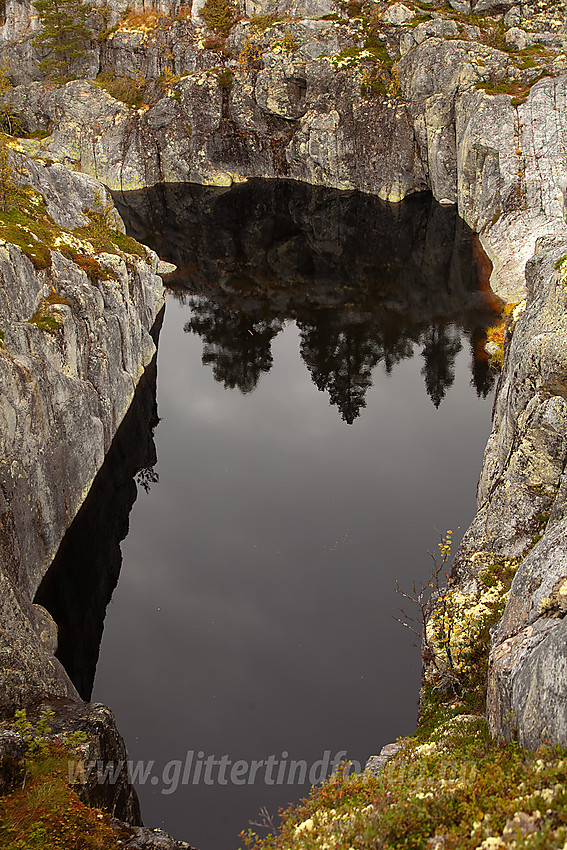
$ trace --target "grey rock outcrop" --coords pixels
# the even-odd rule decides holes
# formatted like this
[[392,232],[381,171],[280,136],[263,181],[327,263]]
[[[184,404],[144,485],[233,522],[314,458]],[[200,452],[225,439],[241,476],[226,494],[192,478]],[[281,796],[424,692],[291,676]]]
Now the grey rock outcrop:
[[[0,609],[0,717],[9,718],[19,706],[30,709],[47,700],[55,712],[53,735],[82,728],[88,735],[87,757],[98,759],[125,759],[125,749],[108,708],[83,703],[54,653],[57,647],[57,627],[46,610],[32,601],[66,531],[81,506],[134,395],[135,386],[157,350],[150,332],[163,305],[163,284],[155,272],[159,259],[148,250],[147,261],[133,255],[99,254],[97,260],[105,274],[90,278],[69,256],[68,249],[78,242],[71,229],[85,226],[84,209],[93,207],[106,190],[91,177],[71,173],[58,165],[48,169],[18,154],[15,161],[21,182],[43,194],[47,210],[61,230],[60,249],[51,248],[49,261],[36,266],[22,248],[5,240],[0,245],[0,327],[4,333],[0,351]],[[86,799],[138,824],[139,818],[136,796],[126,775],[114,786],[96,783],[83,790]],[[4,722],[0,731],[0,754],[13,754],[14,734]],[[43,324],[37,317],[39,307],[52,320]],[[124,228],[116,212],[114,226]]]
[[[114,435],[132,400],[136,383],[156,351],[150,330],[163,302],[161,282],[144,259],[102,255],[100,259],[113,275],[106,280],[94,280],[59,252],[52,251],[52,267],[40,272],[23,252],[7,242],[0,247],[0,325],[4,332],[4,344],[0,352],[2,377],[0,475],[4,506],[1,529],[4,573],[28,599],[32,599],[66,529],[82,503]],[[80,175],[73,182],[54,168],[52,183],[49,169],[39,169],[31,165],[26,176],[53,197],[49,205],[55,220],[84,225],[84,217],[72,206],[95,194],[97,183]],[[56,333],[49,333],[30,321],[43,297],[55,290],[63,301],[51,307],[62,325]],[[62,212],[53,200],[62,187],[80,186],[74,201],[71,194]],[[67,445],[81,446],[80,451],[67,453]],[[157,265],[155,254],[150,263]]]
[[567,595],[567,520],[565,467],[567,460],[567,412],[565,386],[567,371],[567,328],[564,308],[567,279],[563,265],[567,252],[567,242],[545,242],[526,265],[527,299],[525,308],[508,332],[509,340],[494,409],[493,428],[486,450],[478,492],[478,512],[463,540],[453,568],[454,577],[467,592],[475,591],[479,563],[476,552],[490,552],[519,561],[503,617],[493,630],[488,683],[487,714],[491,734],[506,739],[516,737],[523,746],[535,749],[546,741],[567,745],[567,670],[565,666]]
[[400,742],[393,742],[382,747],[379,754],[377,755],[370,756],[365,766],[365,771],[371,775],[377,777],[379,777],[388,761],[400,752],[403,748],[403,744]]
[[[141,822],[137,796],[129,780],[127,768],[127,755],[123,739],[118,732],[112,712],[104,704],[84,703],[75,699],[51,698],[42,700],[26,715],[33,731],[45,710],[50,710],[49,730],[44,736],[46,740],[65,744],[74,733],[81,732],[85,741],[74,750],[74,757],[70,756],[69,775],[76,780],[75,789],[80,799],[90,805],[103,808],[111,814],[116,813],[122,818],[136,824]],[[7,759],[19,760],[26,752],[27,744],[13,726],[10,720],[0,720],[0,765]],[[96,771],[85,770],[84,765],[95,764],[107,765],[111,762],[117,766],[115,783],[99,783]],[[0,783],[0,793],[4,791]]]
[[[567,253],[567,242],[554,248],[540,251],[527,266],[528,300],[524,314],[519,318],[510,343],[495,411],[493,433],[487,449],[479,493],[490,521],[491,544],[519,554],[528,551],[517,571],[503,618],[494,631],[488,704],[489,723],[493,732],[508,738],[516,730],[522,744],[535,748],[548,739],[563,744],[567,743],[567,721],[564,711],[567,683],[564,669],[565,642],[562,606],[552,601],[567,574],[567,541],[565,521],[565,463],[567,459],[567,412],[564,387],[567,368],[565,340],[567,332],[564,313],[565,273],[554,264]],[[490,503],[495,499],[508,510],[495,510]]]
[[[218,73],[202,72],[185,77],[176,84],[175,96],[163,97],[146,111],[135,113],[87,81],[78,81],[54,92],[47,92],[32,104],[35,124],[30,129],[52,126],[55,133],[41,145],[43,155],[97,177],[114,190],[130,190],[165,182],[196,182],[222,186],[249,177],[284,177],[346,189],[358,188],[394,201],[427,186],[425,173],[414,138],[413,128],[403,104],[380,99],[360,99],[360,74],[348,70],[339,74],[327,59],[301,61],[275,54],[264,54],[264,66],[258,73],[242,72],[229,91],[220,87]],[[29,121],[29,88],[14,90],[12,98],[16,111],[21,101],[24,120]]]
[[176,841],[160,829],[154,829],[137,826],[122,822],[118,820],[113,820],[112,825],[115,830],[124,850],[193,850],[188,843],[181,841]]

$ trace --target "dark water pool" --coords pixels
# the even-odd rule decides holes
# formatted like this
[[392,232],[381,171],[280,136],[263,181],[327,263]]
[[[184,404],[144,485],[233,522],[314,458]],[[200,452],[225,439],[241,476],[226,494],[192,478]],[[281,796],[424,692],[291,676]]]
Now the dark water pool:
[[108,482],[92,503],[94,520],[87,520],[44,592],[62,627],[62,658],[87,697],[92,686],[105,603],[120,569],[119,539],[126,534],[136,469],[139,486],[122,549],[122,573],[106,615],[92,698],[111,705],[135,765],[149,774],[138,785],[144,819],[205,850],[234,850],[249,821],[301,797],[334,761],[345,756],[361,764],[386,743],[413,730],[416,718],[420,658],[411,635],[394,620],[402,601],[394,589],[425,580],[439,531],[463,529],[473,515],[475,487],[490,423],[492,377],[479,353],[492,302],[483,285],[485,270],[471,234],[455,214],[422,196],[394,206],[354,193],[341,193],[294,184],[252,182],[228,191],[171,186],[119,198],[130,231],[177,264],[159,343],[157,463],[151,436],[156,421],[150,373],[130,425],[125,425]]

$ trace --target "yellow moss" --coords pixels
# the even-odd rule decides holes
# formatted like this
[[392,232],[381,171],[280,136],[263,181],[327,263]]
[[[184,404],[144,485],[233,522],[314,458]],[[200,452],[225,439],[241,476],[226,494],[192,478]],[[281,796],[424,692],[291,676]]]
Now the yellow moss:
[[567,612],[567,577],[561,577],[554,585],[550,596],[543,598],[540,603],[539,612],[539,616],[556,617],[563,617]]
[[559,272],[562,283],[567,284],[567,255],[565,255],[558,259],[555,265],[555,267]]
[[526,301],[521,301],[511,302],[505,305],[498,322],[487,330],[486,346],[490,357],[490,363],[495,368],[501,369],[504,361],[505,346],[507,333],[511,332],[515,324],[525,307]]
[[148,34],[155,32],[162,20],[169,20],[167,17],[155,10],[149,10],[141,13],[130,13],[119,23],[115,32],[138,32]]

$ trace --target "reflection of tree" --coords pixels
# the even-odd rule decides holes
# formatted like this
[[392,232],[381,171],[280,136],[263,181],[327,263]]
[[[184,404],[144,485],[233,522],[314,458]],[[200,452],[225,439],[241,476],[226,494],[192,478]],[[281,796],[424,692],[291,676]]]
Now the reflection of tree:
[[211,301],[196,301],[187,330],[200,334],[204,343],[203,362],[211,365],[217,381],[249,393],[272,364],[271,341],[286,320],[295,319],[302,330],[302,355],[318,388],[329,393],[346,421],[352,422],[362,409],[374,365],[380,362],[388,375],[399,361],[411,356],[418,340],[424,345],[423,375],[432,402],[438,407],[453,379],[457,345],[456,326],[472,341],[474,361],[473,380],[479,395],[487,395],[493,382],[482,347],[473,336],[491,323],[494,300],[478,291],[478,268],[474,238],[453,207],[442,207],[422,193],[394,206],[360,193],[344,193],[296,182],[251,180],[228,191],[196,186],[162,186],[144,193],[121,194],[121,210],[135,236],[178,265],[167,284]]
[[458,329],[454,326],[433,325],[423,335],[421,339],[423,345],[422,356],[425,362],[421,372],[425,379],[426,390],[436,408],[439,406],[448,388],[453,384],[455,376],[455,359],[462,347]]
[[[421,370],[427,392],[437,408],[455,379],[455,360],[462,347],[461,334],[463,330],[455,324],[441,321],[425,329],[423,324],[409,321],[395,311],[355,309],[351,308],[312,306],[304,303],[293,312],[300,332],[300,353],[317,388],[329,394],[330,403],[338,408],[343,420],[351,425],[366,405],[365,396],[372,383],[372,371],[380,362],[388,375],[398,363],[413,356],[415,342],[421,343],[424,364]],[[214,378],[228,388],[238,388],[245,394],[255,388],[262,373],[268,372],[272,365],[271,343],[290,314],[267,304],[238,309],[224,297],[221,302],[200,296],[191,298],[192,316],[184,331],[198,334],[203,340],[202,363],[212,367]],[[486,397],[493,385],[494,377],[482,355],[485,333],[478,327],[470,333],[473,352],[473,382],[479,395]]]
[[[461,330],[456,324],[439,322],[423,331],[423,325],[405,321],[398,313],[381,310],[372,311],[310,306],[303,304],[294,315],[300,332],[300,353],[317,388],[329,394],[330,403],[338,408],[343,420],[351,425],[366,405],[365,396],[372,383],[372,371],[380,362],[389,375],[396,364],[413,356],[414,344],[420,341],[424,363],[421,372],[424,377],[426,389],[434,405],[438,407],[455,378],[455,360],[462,347]],[[185,326],[185,331],[198,334],[203,340],[202,363],[212,367],[214,378],[228,388],[238,388],[244,393],[249,393],[255,388],[262,373],[268,372],[272,365],[271,342],[283,327],[288,311],[281,313],[267,305],[239,309],[203,297],[194,297],[189,300],[193,316]],[[476,350],[482,351],[482,343],[475,344],[475,334],[482,336],[483,332],[474,330],[471,339],[474,354],[473,381],[479,395],[486,396],[492,387],[494,378]]]
[[399,324],[393,325],[390,321],[379,335],[377,329],[375,334],[379,337],[382,350],[380,358],[388,375],[392,372],[394,366],[406,359],[410,359],[413,355],[413,346],[415,331],[412,327],[408,328],[401,328]]
[[202,361],[204,365],[211,365],[215,379],[228,388],[238,387],[243,393],[250,393],[256,386],[261,374],[270,370],[273,360],[271,352],[271,341],[279,332],[284,324],[278,319],[260,319],[249,313],[230,311],[213,301],[202,299],[193,299],[191,303],[193,314],[191,319],[185,326],[185,331],[199,334],[204,341]]
[[472,375],[470,383],[474,386],[479,397],[486,398],[493,388],[496,380],[496,374],[490,365],[489,358],[484,349],[487,337],[485,329],[476,327],[471,334],[472,357],[471,368]]
[[490,365],[488,358],[478,359],[472,359],[472,374],[471,383],[475,388],[478,396],[485,399],[493,389],[496,379],[496,374],[494,370]]
[[298,321],[301,334],[301,355],[309,370],[316,387],[322,391],[328,391],[331,403],[337,406],[343,419],[350,425],[360,414],[361,409],[366,406],[365,395],[372,384],[371,371],[382,360],[388,373],[396,362],[412,354],[412,345],[407,337],[398,333],[386,335],[381,333],[377,323],[370,320],[346,323],[338,312],[319,311],[309,321]]
[[152,485],[159,482],[159,474],[152,465],[142,467],[136,474],[135,479],[136,483],[143,488],[146,493],[149,493]]
[[343,419],[350,425],[358,417],[361,409],[365,407],[365,393],[372,384],[371,372],[378,360],[379,354],[375,343],[370,337],[366,326],[359,324],[335,327],[330,323],[320,322],[313,326],[301,327],[301,354],[319,390],[329,392],[330,402],[338,407]]

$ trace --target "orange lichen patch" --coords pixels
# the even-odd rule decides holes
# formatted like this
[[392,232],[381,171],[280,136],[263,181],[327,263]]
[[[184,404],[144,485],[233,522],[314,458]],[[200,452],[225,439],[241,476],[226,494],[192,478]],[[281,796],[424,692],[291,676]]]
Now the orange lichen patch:
[[490,287],[490,279],[494,265],[484,250],[480,241],[479,235],[475,233],[472,238],[472,251],[478,278],[478,287],[480,291],[487,294],[491,299],[490,308],[500,312],[503,306],[503,301],[494,294]]
[[499,321],[493,326],[487,329],[486,338],[486,346],[489,356],[491,364],[496,368],[502,369],[503,364],[506,338],[509,330],[511,331],[523,309],[526,301],[518,301],[506,304],[503,309]]
[[[504,308],[504,301],[493,292],[490,286],[490,280],[493,268],[492,262],[485,252],[483,248],[478,234],[474,233],[472,239],[472,251],[474,260],[474,264],[477,274],[477,284],[482,300],[482,308],[489,313],[501,315]],[[486,358],[480,357],[481,360]]]
[[491,365],[498,369],[502,368],[504,360],[505,323],[503,321],[501,324],[488,329],[487,331],[486,346],[489,346],[489,357]]

